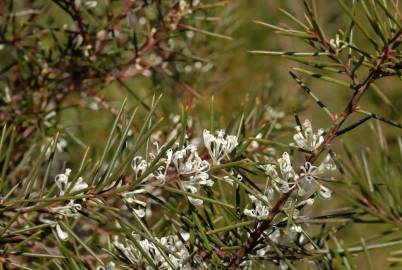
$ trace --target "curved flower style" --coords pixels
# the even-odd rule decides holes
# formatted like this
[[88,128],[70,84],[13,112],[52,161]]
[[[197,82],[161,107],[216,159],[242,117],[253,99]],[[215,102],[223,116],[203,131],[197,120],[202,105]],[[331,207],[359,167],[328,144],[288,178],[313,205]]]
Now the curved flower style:
[[305,120],[302,126],[296,126],[295,128],[297,132],[293,137],[295,143],[290,144],[296,146],[304,150],[308,151],[312,151],[318,148],[324,141],[324,136],[323,138],[324,130],[325,129],[319,128],[316,134],[313,131],[311,123],[309,120]]
[[227,134],[225,138],[225,132],[222,130],[216,132],[216,136],[212,135],[209,130],[204,129],[203,133],[203,137],[205,146],[208,150],[209,154],[215,163],[219,164],[222,159],[226,157],[237,147],[238,143],[238,138],[233,135],[228,135]]
[[58,224],[56,224],[56,233],[59,239],[63,241],[67,241],[69,237],[69,234],[67,232],[63,231],[60,225]]

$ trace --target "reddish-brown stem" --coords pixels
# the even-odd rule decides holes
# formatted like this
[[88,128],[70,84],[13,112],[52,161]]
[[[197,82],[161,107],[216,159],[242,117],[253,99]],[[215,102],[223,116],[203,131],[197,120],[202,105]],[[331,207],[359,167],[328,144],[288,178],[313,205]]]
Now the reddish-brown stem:
[[[324,151],[328,149],[335,138],[337,133],[343,124],[352,113],[358,108],[358,104],[362,96],[374,81],[381,76],[382,70],[382,66],[386,61],[397,44],[398,45],[402,35],[402,31],[398,31],[383,49],[378,59],[366,79],[362,83],[355,85],[352,84],[352,88],[355,89],[355,93],[343,111],[339,115],[330,131],[325,135],[323,143],[306,158],[306,162],[314,163]],[[289,192],[281,195],[281,196],[272,209],[267,219],[260,223],[255,230],[237,252],[231,259],[226,269],[231,270],[238,269],[243,259],[257,244],[262,234],[270,227],[273,220],[278,214],[282,212],[285,203],[293,192]],[[355,82],[355,77],[351,78],[352,82]]]

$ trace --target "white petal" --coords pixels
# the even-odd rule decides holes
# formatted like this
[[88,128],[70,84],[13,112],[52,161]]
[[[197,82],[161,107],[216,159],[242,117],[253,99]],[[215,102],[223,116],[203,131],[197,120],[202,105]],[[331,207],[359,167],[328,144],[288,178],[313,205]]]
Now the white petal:
[[59,239],[63,241],[67,241],[69,236],[67,232],[64,232],[59,224],[57,224],[56,227],[56,232]]
[[203,200],[189,196],[187,196],[188,200],[195,206],[199,206],[203,205]]

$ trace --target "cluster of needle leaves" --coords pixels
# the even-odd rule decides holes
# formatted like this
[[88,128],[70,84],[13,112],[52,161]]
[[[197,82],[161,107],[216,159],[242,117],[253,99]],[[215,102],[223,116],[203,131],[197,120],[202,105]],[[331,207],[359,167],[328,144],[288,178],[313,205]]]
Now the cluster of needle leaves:
[[[14,121],[11,113],[25,113],[2,105],[0,115],[4,122],[1,130],[0,149],[0,269],[268,269],[377,269],[381,267],[400,267],[402,263],[402,170],[401,166],[402,150],[400,115],[381,86],[387,78],[396,78],[393,83],[400,83],[402,63],[402,20],[399,2],[395,0],[337,0],[344,20],[338,31],[329,36],[319,18],[319,8],[315,0],[305,1],[305,17],[281,10],[296,28],[259,22],[281,34],[305,43],[307,51],[252,51],[260,54],[279,55],[296,62],[298,67],[291,67],[290,76],[320,110],[327,123],[320,134],[320,142],[308,150],[293,143],[292,136],[297,132],[304,132],[304,118],[290,106],[272,107],[272,97],[265,92],[244,101],[231,121],[223,122],[216,113],[213,97],[208,119],[196,118],[192,104],[183,105],[180,112],[170,117],[159,109],[160,97],[142,98],[134,106],[125,99],[117,108],[100,99],[95,90],[93,96],[97,102],[113,111],[116,118],[107,138],[98,138],[104,146],[100,155],[93,154],[92,149],[83,145],[82,151],[72,153],[81,157],[79,165],[68,171],[59,132],[49,140],[30,141],[21,153],[18,148],[19,142],[28,138],[37,125]],[[10,89],[18,89],[29,94],[11,95],[14,107],[23,102],[25,107],[46,114],[61,102],[69,91],[81,91],[91,97],[92,83],[116,81],[124,87],[124,77],[136,75],[136,59],[151,50],[162,56],[179,56],[163,48],[163,41],[170,32],[183,29],[221,36],[189,25],[176,13],[182,10],[178,0],[165,7],[165,1],[127,1],[122,14],[106,16],[103,20],[116,23],[108,31],[115,34],[114,27],[126,20],[130,10],[141,12],[148,2],[155,4],[157,23],[147,26],[165,30],[153,37],[128,29],[123,37],[133,41],[121,44],[118,37],[92,42],[95,34],[88,23],[95,14],[88,10],[84,21],[76,6],[67,1],[52,1],[78,22],[74,31],[50,29],[26,34],[34,41],[38,35],[47,35],[53,51],[60,47],[57,31],[64,31],[75,53],[52,52],[46,60],[49,73],[32,75],[30,80],[19,77],[6,82]],[[320,165],[327,155],[337,167],[335,172],[309,181],[333,191],[332,200],[325,200],[316,189],[302,194],[299,186],[284,190],[274,186],[275,178],[264,169],[269,165],[279,165],[284,152],[289,156],[296,175],[294,179],[301,181],[309,168]],[[193,175],[182,174],[170,161],[172,153],[189,146],[196,147],[197,157],[208,163],[208,170],[204,170],[212,184],[184,189]],[[40,49],[19,44],[21,31],[14,40],[4,34],[14,30],[16,16],[10,3],[8,16],[0,31],[0,43],[13,42],[16,55],[25,53],[25,63],[11,64],[3,73],[16,68],[24,68],[33,73],[37,62],[45,60],[36,55]],[[340,109],[331,104],[331,98],[320,100],[318,92],[322,89],[311,89],[306,82],[311,77],[350,91],[349,100]],[[229,135],[236,139],[235,147],[217,161],[204,134],[214,134],[223,140]],[[359,104],[371,92],[379,97],[392,112],[391,118],[366,109]],[[349,145],[345,138],[361,131],[363,123],[369,127],[369,133],[360,134],[359,145]],[[135,48],[135,53],[112,54],[125,44]],[[60,188],[60,177],[69,177],[65,189]],[[45,107],[37,103],[42,97],[49,101]],[[21,25],[36,25],[33,14],[33,18]],[[25,121],[38,120],[28,113]],[[78,36],[82,37],[82,44],[75,48]],[[129,88],[129,98],[139,98]],[[140,159],[147,165],[139,170]],[[326,96],[341,95],[335,90]],[[144,68],[148,63],[145,59],[140,63]],[[46,92],[39,87],[46,82]],[[382,255],[374,260],[373,253]],[[213,4],[201,4],[205,9]],[[142,215],[137,206],[144,207]],[[57,103],[52,96],[62,99]],[[51,57],[57,53],[57,61]],[[82,188],[75,189],[79,182]]]

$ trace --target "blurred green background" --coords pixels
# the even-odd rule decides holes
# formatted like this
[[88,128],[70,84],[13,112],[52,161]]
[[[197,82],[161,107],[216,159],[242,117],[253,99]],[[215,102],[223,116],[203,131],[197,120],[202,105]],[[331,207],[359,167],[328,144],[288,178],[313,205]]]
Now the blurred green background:
[[[212,22],[216,32],[231,36],[234,40],[228,40],[207,36],[201,37],[204,42],[193,42],[189,39],[193,54],[211,62],[214,66],[207,72],[194,70],[188,74],[183,72],[181,79],[187,81],[201,96],[193,99],[193,116],[205,121],[210,108],[211,96],[215,96],[215,107],[216,115],[222,118],[222,124],[240,112],[247,101],[262,93],[269,96],[268,101],[269,105],[290,115],[305,109],[300,117],[311,119],[315,127],[328,127],[328,118],[289,75],[288,69],[299,65],[284,58],[250,53],[251,50],[288,51],[309,51],[303,43],[294,39],[277,35],[270,29],[255,23],[256,20],[278,25],[292,25],[279,10],[281,8],[289,11],[300,19],[304,17],[303,1],[234,1],[225,7],[214,10],[217,18]],[[153,95],[163,94],[162,107],[163,114],[180,113],[180,106],[188,102],[186,92],[174,85],[163,80],[139,76],[127,81],[131,88],[149,103]],[[74,108],[67,111],[62,122],[65,126],[85,125],[85,131],[78,135],[87,144],[103,143],[93,139],[91,129],[96,134],[107,134],[114,117],[103,110],[94,111]],[[378,84],[388,100],[392,101],[393,107],[388,106],[380,96],[372,91],[366,93],[361,105],[365,110],[380,114],[397,122],[401,120],[400,111],[402,103],[402,94],[399,90],[400,84],[398,79],[385,79]],[[350,89],[309,77],[304,75],[304,80],[319,98],[334,112],[339,112],[344,108],[352,94]],[[334,37],[338,28],[345,25],[345,16],[335,1],[319,1],[320,20],[328,37]],[[115,84],[106,86],[101,95],[117,108],[128,92],[119,90]],[[370,134],[369,124],[350,132],[347,140],[358,141],[360,134]],[[400,130],[380,124],[392,143],[396,142],[396,134]],[[210,53],[206,53],[203,44],[209,48]],[[352,146],[363,147],[352,142]],[[204,35],[196,32],[197,37]]]

